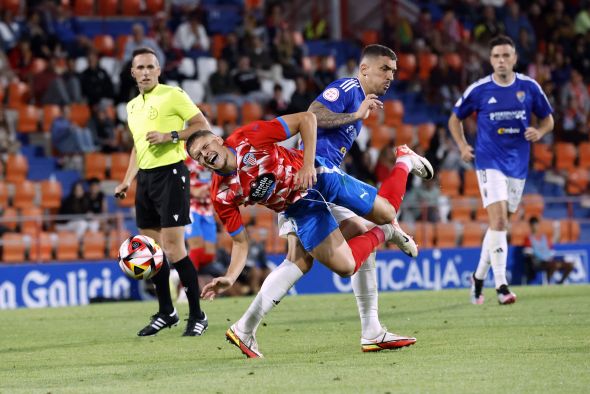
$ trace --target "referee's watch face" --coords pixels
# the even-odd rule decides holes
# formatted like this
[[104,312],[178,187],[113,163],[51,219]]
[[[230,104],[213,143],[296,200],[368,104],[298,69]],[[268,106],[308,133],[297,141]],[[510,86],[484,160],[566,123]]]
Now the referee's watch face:
[[151,91],[158,83],[158,78],[160,75],[161,71],[157,57],[150,53],[140,54],[133,59],[131,73],[137,84],[140,91],[144,93]]

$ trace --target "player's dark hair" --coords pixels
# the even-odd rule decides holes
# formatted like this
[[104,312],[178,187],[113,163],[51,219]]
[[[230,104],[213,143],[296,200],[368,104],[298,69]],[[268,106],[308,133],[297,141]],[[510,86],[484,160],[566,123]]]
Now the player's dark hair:
[[397,61],[397,57],[394,51],[387,47],[382,45],[376,44],[372,44],[365,47],[362,52],[361,59],[367,57],[373,57],[386,56],[393,60],[393,61]]
[[156,53],[152,48],[148,47],[142,47],[138,48],[133,51],[131,60],[133,61],[136,56],[144,54],[151,54],[157,57]]
[[198,139],[204,136],[211,134],[213,134],[211,131],[207,130],[198,130],[190,135],[185,144],[186,151],[189,152],[191,147],[196,141]]
[[509,37],[505,35],[500,35],[495,37],[490,40],[488,45],[490,51],[496,46],[505,45],[509,45],[515,49],[515,45],[513,40]]

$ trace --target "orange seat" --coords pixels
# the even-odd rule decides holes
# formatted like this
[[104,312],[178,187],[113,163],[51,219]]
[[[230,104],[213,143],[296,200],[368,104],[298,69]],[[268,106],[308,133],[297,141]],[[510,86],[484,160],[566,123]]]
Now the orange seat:
[[94,0],[75,0],[74,3],[74,14],[77,16],[89,16],[94,15]]
[[578,166],[582,168],[590,169],[590,142],[583,142],[578,145],[578,151],[579,161]]
[[527,220],[533,217],[542,218],[544,209],[544,200],[541,194],[532,193],[523,195],[522,200],[522,206],[524,210],[524,219]]
[[136,182],[132,182],[132,183],[126,194],[126,197],[123,199],[117,199],[117,205],[121,207],[134,207],[135,203],[136,187]]
[[429,79],[432,69],[436,66],[438,62],[438,58],[436,54],[432,53],[423,52],[418,55],[419,78],[424,81]]
[[578,221],[574,219],[562,219],[560,222],[560,232],[559,243],[574,243],[578,241],[580,236],[580,225]]
[[24,105],[18,108],[18,115],[17,130],[22,133],[33,133],[38,131],[39,127],[39,118],[40,116],[38,108],[33,105]]
[[460,195],[459,190],[461,182],[459,174],[457,170],[440,170],[439,173],[439,178],[441,193],[447,196],[452,197],[456,197]]
[[489,221],[489,214],[488,216],[487,208],[484,208],[482,203],[481,200],[480,201],[477,208],[475,212],[475,220],[478,221]]
[[366,46],[372,44],[377,44],[379,40],[379,34],[377,30],[369,29],[362,31],[361,36],[361,40],[364,46]]
[[371,128],[371,134],[370,143],[371,147],[375,148],[380,150],[391,143],[393,139],[393,130],[389,127],[385,125],[378,125]]
[[40,261],[45,262],[53,260],[53,246],[51,238],[51,234],[46,232],[39,232],[33,236],[31,241],[31,245],[29,249],[29,260],[34,261]]
[[555,168],[558,170],[572,171],[575,167],[575,164],[574,164],[577,154],[575,145],[571,143],[560,142],[555,145]]
[[422,221],[418,221],[415,225],[414,232],[413,236],[416,243],[422,248],[430,248],[434,246],[434,236],[435,234],[434,229],[434,225],[431,223]]
[[35,237],[40,234],[42,230],[43,218],[43,214],[42,209],[36,206],[29,206],[21,208],[21,232]]
[[539,231],[540,233],[545,235],[550,242],[554,242],[554,228],[553,221],[549,220],[540,220],[539,223]]
[[25,241],[23,235],[19,233],[5,233],[2,237],[3,246],[3,250],[2,261],[7,263],[25,262]]
[[59,231],[57,239],[58,239],[56,249],[56,260],[77,260],[79,257],[79,250],[80,244],[78,238],[74,232],[66,231]]
[[478,197],[481,195],[479,189],[477,174],[475,170],[468,170],[464,173],[463,196]]
[[217,125],[222,127],[226,124],[236,124],[238,117],[238,113],[237,106],[233,103],[226,102],[222,102],[217,104]]
[[90,119],[90,110],[87,104],[81,103],[73,103],[70,107],[71,109],[70,120],[77,125],[81,127],[85,127]]
[[445,62],[447,63],[449,67],[459,72],[462,68],[462,60],[460,55],[456,53],[448,53],[444,55]]
[[44,209],[50,209],[55,210],[59,209],[61,205],[62,193],[62,187],[60,182],[53,180],[43,180],[40,185],[41,189],[40,207]]
[[8,87],[8,107],[12,109],[16,109],[26,104],[29,98],[30,89],[26,83],[18,81],[19,82],[11,82]]
[[118,0],[99,0],[98,3],[98,15],[103,16],[116,16],[118,13]]
[[262,107],[258,103],[252,102],[245,102],[242,106],[241,110],[242,112],[242,124],[245,124],[262,119],[263,113]]
[[20,5],[21,1],[19,0],[1,0],[0,3],[0,9],[4,9],[10,11],[14,14],[18,14],[20,11]]
[[510,244],[516,246],[523,246],[526,240],[530,233],[530,228],[529,224],[525,221],[517,221],[512,224],[510,230]]
[[92,259],[97,260],[105,258],[106,238],[103,232],[87,232],[83,240],[82,254],[82,258],[87,259]]
[[85,174],[85,178],[87,179],[96,177],[100,180],[104,180],[106,177],[107,159],[107,155],[103,153],[97,152],[90,152],[85,154],[84,158]]
[[395,79],[402,80],[408,80],[412,79],[416,70],[416,55],[409,53],[399,53],[397,63],[398,71]]
[[19,221],[18,216],[18,212],[16,208],[10,207],[5,207],[2,214],[0,223],[1,223],[11,231],[16,231]]
[[104,34],[106,35],[96,35],[93,40],[94,47],[101,55],[106,56],[112,56],[115,52],[115,42],[112,36]]
[[59,117],[61,114],[61,108],[57,105],[47,104],[43,106],[43,116],[42,131],[46,132],[50,132],[52,124],[55,118]]
[[401,125],[403,120],[404,112],[404,108],[403,103],[399,100],[387,100],[383,102],[384,106],[384,123],[389,126],[393,127],[397,127]]
[[540,143],[534,143],[532,151],[533,161],[533,166],[534,170],[540,171],[544,171],[552,168],[553,162],[553,152],[551,148],[548,144]]
[[116,37],[116,55],[119,60],[123,59],[125,51],[125,47],[127,42],[130,38],[132,36],[125,34],[123,34]]
[[123,230],[114,229],[109,232],[107,242],[108,257],[115,259],[118,257],[119,249],[124,240],[130,237],[129,231],[123,229]]
[[475,206],[475,202],[473,198],[467,197],[456,197],[451,200],[451,217],[453,221],[457,221],[468,222],[472,220],[472,218]]
[[129,164],[130,154],[123,152],[117,152],[111,154],[110,179],[115,180],[122,181],[126,173]]
[[414,136],[414,126],[407,124],[403,124],[396,128],[394,141],[396,146],[404,145],[405,144],[409,146],[413,146]]
[[418,137],[418,143],[423,150],[425,152],[429,150],[431,142],[436,130],[434,123],[423,123],[418,125],[417,133]]
[[8,184],[5,182],[0,180],[0,210],[5,208],[8,207],[9,197],[9,193]]
[[23,180],[15,184],[15,191],[12,205],[16,208],[26,208],[34,206],[34,201],[36,192],[34,183],[28,180]]
[[451,222],[449,223],[437,222],[434,226],[435,237],[436,241],[436,246],[440,248],[447,248],[456,247],[457,243],[457,233],[455,224]]
[[461,245],[465,247],[478,247],[482,245],[483,239],[487,226],[486,226],[480,222],[475,222],[472,221],[463,223],[463,232],[462,241]]
[[568,194],[573,195],[578,195],[582,194],[586,192],[588,188],[589,178],[589,174],[588,169],[584,168],[575,168],[568,173],[566,190]]
[[152,15],[164,10],[164,0],[147,0],[146,2],[146,6],[148,14]]
[[220,59],[222,55],[223,48],[225,47],[226,43],[225,36],[222,34],[214,34],[212,38],[211,50],[211,54],[217,59]]
[[141,1],[139,0],[125,0],[121,2],[121,7],[122,15],[131,16],[137,16],[141,14]]
[[382,123],[380,115],[380,111],[374,110],[370,112],[368,117],[367,118],[363,120],[363,125],[370,128],[374,128],[378,127],[383,124]]
[[209,121],[210,123],[213,119],[213,115],[214,115],[213,111],[213,107],[208,103],[198,103],[200,104],[196,104],[199,109],[203,114]]

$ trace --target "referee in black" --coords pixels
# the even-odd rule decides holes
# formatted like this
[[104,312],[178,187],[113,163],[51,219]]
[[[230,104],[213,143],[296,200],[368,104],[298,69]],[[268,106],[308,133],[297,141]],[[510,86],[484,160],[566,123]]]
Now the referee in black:
[[[197,272],[187,254],[184,239],[184,226],[190,223],[189,211],[190,195],[189,171],[183,163],[186,157],[184,140],[197,130],[210,130],[209,123],[187,94],[180,88],[158,83],[161,70],[155,52],[150,48],[138,48],[132,55],[131,73],[139,89],[139,95],[127,103],[128,123],[134,142],[127,171],[123,181],[115,189],[115,196],[123,199],[131,183],[137,177],[137,189],[135,201],[136,221],[140,233],[154,239],[161,245],[167,261],[175,267],[186,290],[189,306],[189,318],[183,336],[201,336],[208,326],[207,316],[200,307]],[[150,323],[138,332],[138,336],[153,336],[164,328],[177,325],[180,318],[172,303],[169,280],[170,266],[164,263],[162,268],[153,278],[159,303],[159,311],[151,317]]]

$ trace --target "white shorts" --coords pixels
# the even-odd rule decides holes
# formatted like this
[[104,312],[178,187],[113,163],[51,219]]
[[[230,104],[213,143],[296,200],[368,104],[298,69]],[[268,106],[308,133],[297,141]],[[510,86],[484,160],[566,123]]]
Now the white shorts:
[[[336,205],[332,203],[326,203],[329,205],[331,213],[335,219],[338,224],[339,224],[343,221],[351,218],[357,216],[354,212],[344,207]],[[289,233],[296,233],[296,224],[291,220],[287,219],[283,213],[279,213],[278,217],[279,237],[286,238]],[[369,220],[365,222],[370,223]]]
[[494,169],[476,170],[480,191],[484,208],[495,202],[504,201],[508,201],[508,211],[512,213],[516,212],[522,197],[526,179],[521,179],[508,177],[498,170]]

